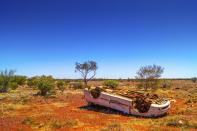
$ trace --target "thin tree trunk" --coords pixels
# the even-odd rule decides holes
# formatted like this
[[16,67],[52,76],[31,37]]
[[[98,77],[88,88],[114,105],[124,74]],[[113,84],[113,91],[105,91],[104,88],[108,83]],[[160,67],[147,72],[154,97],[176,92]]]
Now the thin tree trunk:
[[87,86],[87,79],[84,79],[84,85],[86,89]]

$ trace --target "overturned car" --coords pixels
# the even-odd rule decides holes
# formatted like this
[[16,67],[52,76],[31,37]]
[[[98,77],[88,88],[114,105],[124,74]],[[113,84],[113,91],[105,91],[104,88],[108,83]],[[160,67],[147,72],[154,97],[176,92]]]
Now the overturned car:
[[165,115],[168,111],[170,107],[170,101],[166,99],[160,98],[156,95],[155,94],[153,95],[147,94],[145,95],[141,93],[137,92],[131,92],[122,94],[120,93],[110,93],[97,87],[94,89],[85,89],[84,92],[85,98],[88,103],[91,104],[103,106],[111,108],[125,113],[128,114],[139,116],[148,117],[156,117]]

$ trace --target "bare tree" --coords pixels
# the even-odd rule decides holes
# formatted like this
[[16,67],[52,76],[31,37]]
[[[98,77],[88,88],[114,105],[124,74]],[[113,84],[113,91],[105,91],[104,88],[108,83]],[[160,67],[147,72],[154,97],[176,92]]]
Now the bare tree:
[[87,85],[88,81],[89,81],[94,78],[96,74],[96,70],[98,69],[97,63],[94,61],[86,61],[88,62],[80,63],[76,62],[75,67],[75,72],[80,72],[80,73],[83,78],[85,86],[87,87]]
[[143,86],[145,89],[146,91],[148,88],[152,88],[156,87],[156,86],[158,82],[158,78],[162,76],[160,75],[164,72],[164,68],[160,67],[162,66],[153,65],[149,65],[147,66],[141,67],[137,73],[137,74],[136,78],[142,80]]

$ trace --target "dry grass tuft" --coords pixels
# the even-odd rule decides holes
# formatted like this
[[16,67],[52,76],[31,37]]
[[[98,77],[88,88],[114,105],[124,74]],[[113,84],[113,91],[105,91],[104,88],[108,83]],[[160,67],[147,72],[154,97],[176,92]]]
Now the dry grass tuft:
[[123,130],[120,124],[121,123],[112,122],[114,123],[111,123],[106,127],[100,130],[101,131],[122,131]]

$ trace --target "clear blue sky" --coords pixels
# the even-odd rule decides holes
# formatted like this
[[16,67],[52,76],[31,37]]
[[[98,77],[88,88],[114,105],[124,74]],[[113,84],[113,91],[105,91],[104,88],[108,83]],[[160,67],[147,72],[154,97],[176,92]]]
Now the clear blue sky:
[[165,67],[165,72],[162,77],[175,78],[180,78],[197,76],[197,0],[0,0],[0,6],[0,69],[16,69],[18,74],[32,76],[34,75],[49,74],[59,78],[79,78],[80,76],[74,72],[74,65],[76,61],[81,62],[88,60],[94,60],[98,62],[99,67],[97,77],[110,78],[133,78],[138,68],[144,65],[157,64]]

